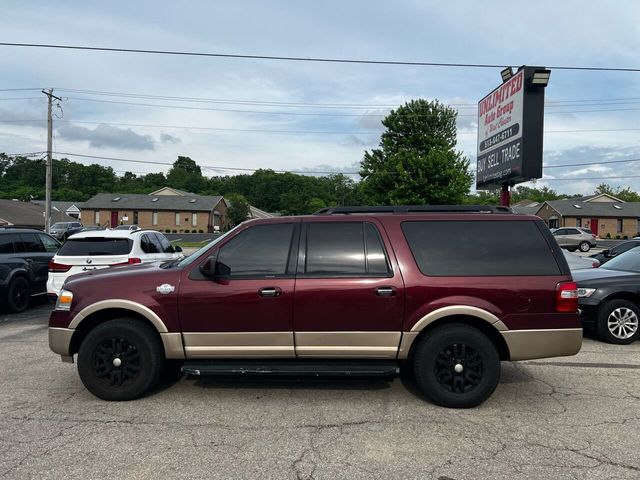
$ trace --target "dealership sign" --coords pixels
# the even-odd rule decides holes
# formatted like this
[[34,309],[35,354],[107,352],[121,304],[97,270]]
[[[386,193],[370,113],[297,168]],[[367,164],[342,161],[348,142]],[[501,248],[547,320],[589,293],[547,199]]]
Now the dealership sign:
[[489,189],[498,188],[505,183],[511,185],[542,177],[542,138],[544,103],[544,88],[531,86],[531,78],[537,67],[522,67],[518,72],[480,101],[478,105],[478,137],[476,183],[476,189]]

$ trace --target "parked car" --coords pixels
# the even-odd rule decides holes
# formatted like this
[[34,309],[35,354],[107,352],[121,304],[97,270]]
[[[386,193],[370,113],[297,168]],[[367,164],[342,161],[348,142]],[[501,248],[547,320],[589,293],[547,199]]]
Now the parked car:
[[591,255],[591,258],[597,259],[601,264],[605,264],[607,262],[611,259],[633,248],[640,246],[640,240],[634,239],[622,242],[615,246],[610,249],[606,249],[597,254]]
[[133,224],[134,225],[119,225],[116,227],[112,229],[116,230],[138,230],[141,228],[137,225]]
[[588,252],[591,248],[596,246],[596,236],[589,229],[577,227],[565,227],[554,230],[552,233],[561,247],[573,252],[578,249],[583,252]]
[[563,253],[571,271],[579,270],[584,269],[596,268],[600,266],[600,262],[596,259],[591,257],[582,257],[573,253],[567,251],[563,249]]
[[72,235],[81,231],[83,227],[80,222],[55,222],[50,228],[49,233],[58,240],[62,242],[66,241],[68,237]]
[[12,312],[21,312],[27,308],[31,297],[46,294],[47,268],[48,263],[61,244],[51,236],[40,231],[30,229],[0,228],[0,305]]
[[640,315],[640,249],[634,248],[615,257],[599,268],[592,271],[582,270],[573,274],[578,284],[580,314],[585,328],[594,330],[603,341],[616,344],[628,344],[638,339],[640,335],[638,326]]
[[313,216],[273,218],[247,221],[179,262],[97,270],[67,280],[49,320],[50,348],[68,362],[77,354],[79,376],[87,389],[102,400],[128,400],[142,396],[161,378],[166,358],[184,360],[183,371],[195,375],[263,374],[324,375],[386,375],[410,367],[421,390],[435,403],[449,407],[472,407],[489,398],[499,381],[501,360],[519,360],[576,354],[582,345],[582,330],[577,311],[577,290],[564,256],[541,218],[512,214],[502,206],[409,207],[344,207],[324,210]]
[[56,298],[68,277],[72,275],[110,267],[160,261],[175,260],[182,258],[182,249],[178,246],[174,248],[162,233],[151,230],[114,230],[80,232],[74,235],[67,240],[49,263],[48,268],[47,292],[51,298]]

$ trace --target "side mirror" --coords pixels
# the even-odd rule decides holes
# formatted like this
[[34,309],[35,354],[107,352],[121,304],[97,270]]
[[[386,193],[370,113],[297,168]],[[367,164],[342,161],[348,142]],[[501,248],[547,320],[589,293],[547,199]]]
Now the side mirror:
[[222,278],[229,277],[231,273],[230,267],[223,263],[215,260],[215,257],[209,257],[206,262],[199,267],[200,272],[206,277],[215,278]]
[[174,250],[176,253],[180,253],[184,250],[180,247],[182,246],[176,246],[175,245]]
[[610,250],[608,249],[606,249],[602,251],[601,254],[606,257],[610,255]]

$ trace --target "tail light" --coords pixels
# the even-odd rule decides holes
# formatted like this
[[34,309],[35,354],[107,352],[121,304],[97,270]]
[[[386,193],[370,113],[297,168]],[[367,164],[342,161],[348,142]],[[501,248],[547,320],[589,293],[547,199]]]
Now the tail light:
[[575,313],[578,309],[578,296],[577,283],[573,282],[563,282],[556,285],[556,311],[564,313]]
[[593,262],[592,264],[592,268],[598,268],[600,264],[599,262]]
[[52,260],[51,259],[48,263],[48,271],[50,272],[57,273],[61,273],[69,271],[71,269],[71,265],[68,265],[57,263]]
[[116,263],[109,266],[112,266],[110,267],[117,266],[121,266],[125,265],[138,264],[142,263],[142,260],[140,258],[132,257],[133,258],[129,258],[127,262]]

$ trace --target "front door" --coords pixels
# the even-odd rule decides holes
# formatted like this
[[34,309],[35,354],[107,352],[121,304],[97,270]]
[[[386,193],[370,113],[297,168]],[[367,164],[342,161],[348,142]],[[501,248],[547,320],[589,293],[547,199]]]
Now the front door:
[[373,219],[366,221],[353,221],[348,218],[326,222],[321,217],[305,219],[301,234],[293,317],[297,357],[370,358],[396,358],[401,337],[404,296],[404,287],[395,259],[390,255],[392,251],[379,224]]
[[[293,240],[299,223],[284,220],[280,223],[248,226],[197,260],[192,268],[183,273],[179,293],[179,315],[187,358],[282,357],[294,357],[292,314],[295,279],[295,262],[298,242]],[[230,275],[226,277],[205,277],[198,268],[206,263],[208,258],[218,261],[230,268]]]
[[597,218],[592,218],[590,221],[590,229],[594,235],[598,236],[599,219]]
[[111,214],[110,224],[111,228],[114,228],[118,226],[118,212],[116,211],[112,211]]

